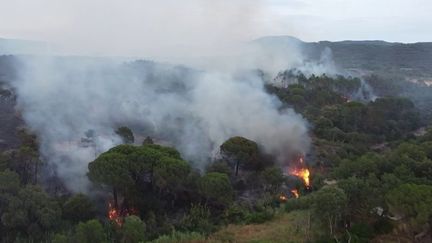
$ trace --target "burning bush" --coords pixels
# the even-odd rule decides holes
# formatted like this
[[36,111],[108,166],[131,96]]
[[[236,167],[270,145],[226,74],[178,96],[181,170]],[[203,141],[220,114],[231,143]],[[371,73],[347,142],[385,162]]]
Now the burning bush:
[[305,163],[304,156],[302,155],[300,156],[292,162],[290,164],[288,168],[288,173],[291,175],[293,175],[301,179],[303,182],[306,188],[310,188],[310,172]]

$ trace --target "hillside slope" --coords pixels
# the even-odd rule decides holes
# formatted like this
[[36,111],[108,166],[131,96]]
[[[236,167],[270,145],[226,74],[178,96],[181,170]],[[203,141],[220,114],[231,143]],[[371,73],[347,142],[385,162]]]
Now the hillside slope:
[[274,37],[265,37],[255,40],[254,42],[264,46],[299,46],[302,52],[307,59],[314,60],[319,60],[321,55],[326,48],[330,48],[333,55],[333,59],[338,66],[348,71],[357,72],[361,74],[373,72],[379,74],[384,75],[403,76],[409,78],[413,78],[427,80],[432,80],[432,42],[418,43],[394,43],[382,41],[344,41],[332,42],[328,41],[312,42],[305,42],[290,36],[276,36]]

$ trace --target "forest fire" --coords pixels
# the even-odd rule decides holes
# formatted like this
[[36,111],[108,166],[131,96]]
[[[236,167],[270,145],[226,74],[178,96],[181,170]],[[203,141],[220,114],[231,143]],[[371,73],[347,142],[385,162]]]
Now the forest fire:
[[296,161],[294,164],[296,165],[289,169],[289,174],[293,175],[300,178],[304,183],[307,188],[311,187],[310,186],[310,172],[308,168],[306,167],[303,156],[300,156]]
[[115,207],[114,207],[112,203],[109,203],[108,206],[108,216],[109,220],[113,221],[114,222],[118,225],[121,226],[123,222],[123,221],[120,215],[119,210]]
[[108,217],[110,221],[114,222],[119,226],[121,227],[122,226],[124,222],[124,218],[131,215],[135,215],[137,214],[137,210],[132,208],[130,209],[127,208],[123,209],[120,210],[113,205],[113,203],[109,202],[108,205]]
[[281,203],[285,203],[290,198],[299,198],[300,195],[298,190],[297,189],[293,189],[289,192],[291,192],[292,196],[288,196],[284,194],[280,194],[279,196],[279,200]]
[[295,169],[291,171],[290,170],[290,174],[294,175],[302,179],[306,187],[309,188],[310,186],[310,178],[309,180],[310,173],[309,169],[305,168],[300,168],[302,169]]
[[300,194],[299,196],[299,193],[297,189],[292,189],[291,192],[294,196],[295,198],[299,198]]

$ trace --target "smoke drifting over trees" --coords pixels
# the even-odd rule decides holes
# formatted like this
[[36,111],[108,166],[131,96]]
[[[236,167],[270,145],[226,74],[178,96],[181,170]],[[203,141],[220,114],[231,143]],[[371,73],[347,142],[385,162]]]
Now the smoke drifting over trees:
[[80,191],[85,190],[87,185],[86,175],[88,162],[93,160],[97,155],[113,146],[121,143],[121,139],[114,130],[125,124],[138,134],[144,136],[150,135],[161,142],[175,146],[185,158],[193,162],[200,169],[217,151],[218,146],[230,137],[240,135],[256,141],[263,146],[264,150],[280,158],[291,153],[308,151],[309,145],[306,121],[291,109],[280,110],[281,104],[277,98],[264,92],[264,81],[253,72],[230,73],[199,71],[183,67],[158,64],[142,61],[120,64],[115,61],[84,58],[39,58],[21,59],[21,70],[17,81],[13,82],[18,94],[18,105],[26,122],[40,139],[42,155],[54,169],[60,178],[64,178],[69,188]]
[[[69,6],[74,12],[81,11],[82,20],[64,19],[71,39],[63,40],[58,35],[55,39],[67,49],[60,53],[88,54],[90,49],[92,54],[100,55],[147,56],[154,60],[185,64],[187,67],[143,61],[123,62],[126,58],[122,59],[42,56],[36,57],[23,56],[19,58],[18,78],[11,84],[17,91],[17,105],[26,123],[40,139],[40,153],[55,174],[64,179],[68,188],[77,191],[85,191],[88,185],[87,166],[96,156],[123,141],[114,131],[123,125],[131,128],[136,136],[136,143],[141,143],[144,136],[150,136],[158,142],[174,146],[179,150],[184,158],[190,161],[198,168],[204,168],[209,159],[217,155],[218,147],[231,136],[244,136],[263,146],[264,151],[273,155],[281,162],[292,153],[307,152],[309,148],[308,126],[306,121],[291,109],[283,109],[278,97],[265,93],[264,84],[283,69],[296,68],[308,74],[336,73],[329,51],[324,52],[318,64],[304,59],[302,51],[295,41],[272,47],[268,41],[238,44],[240,40],[250,39],[256,31],[264,27],[263,23],[255,22],[262,12],[268,10],[258,1],[237,1],[228,8],[226,3],[205,3],[189,0],[177,8],[167,7],[166,3],[148,5],[154,8],[142,8],[143,4],[135,1],[124,6],[114,1],[103,5],[114,13],[125,11],[116,22],[100,23],[101,19],[109,19],[108,11],[94,16],[87,9],[94,9],[94,5],[84,8],[79,4]],[[124,29],[121,25],[137,27],[137,23],[142,23],[137,30]],[[259,72],[249,70],[260,69],[271,77],[267,79]],[[223,16],[215,17],[217,10],[223,10]],[[84,20],[88,20],[88,24],[81,24]],[[113,35],[111,28],[118,31]]]
[[[318,60],[312,61],[305,57],[299,40],[293,38],[281,42],[276,38],[262,39],[242,45],[232,45],[226,42],[214,43],[210,40],[220,40],[222,31],[233,19],[225,19],[213,37],[206,39],[190,37],[191,40],[169,40],[176,43],[184,41],[191,45],[197,42],[202,42],[193,53],[180,53],[169,48],[159,51],[159,55],[149,52],[149,56],[158,56],[157,60],[169,59],[171,64],[178,62],[188,66],[180,66],[142,61],[123,62],[126,58],[120,59],[72,57],[32,57],[24,56],[19,58],[18,79],[11,84],[16,89],[18,106],[26,123],[40,138],[40,152],[54,173],[64,180],[68,188],[77,191],[84,191],[88,188],[87,164],[104,151],[121,143],[123,139],[114,132],[119,127],[126,126],[132,129],[136,136],[136,143],[141,143],[144,136],[150,136],[160,143],[171,145],[178,149],[184,158],[190,161],[198,168],[203,168],[210,159],[217,155],[218,147],[231,136],[242,136],[255,141],[263,147],[264,151],[276,157],[280,163],[286,163],[285,159],[295,153],[306,153],[309,148],[308,126],[305,120],[291,109],[282,108],[282,104],[276,96],[268,94],[264,89],[265,82],[272,81],[279,71],[294,68],[308,75],[326,73],[330,75],[339,73],[332,60],[331,50],[325,49]],[[249,15],[258,16],[255,7],[243,7],[246,2],[241,1],[230,11],[241,13],[241,19],[245,26],[251,26]],[[142,43],[143,47],[152,47],[150,40]],[[190,26],[191,18],[186,20],[185,26]],[[214,51],[223,50],[214,56]],[[151,51],[158,52],[157,46]]]

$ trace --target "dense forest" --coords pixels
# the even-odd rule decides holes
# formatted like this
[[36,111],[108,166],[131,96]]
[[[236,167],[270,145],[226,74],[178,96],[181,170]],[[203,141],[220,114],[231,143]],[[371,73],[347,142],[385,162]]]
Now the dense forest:
[[[123,143],[104,152],[88,164],[87,176],[91,184],[91,192],[83,194],[70,192],[64,188],[59,178],[42,176],[46,171],[46,165],[39,153],[39,138],[24,126],[17,127],[19,145],[14,148],[5,147],[0,155],[0,234],[2,242],[202,242],[237,242],[233,235],[217,233],[230,225],[262,224],[293,213],[301,213],[306,221],[297,225],[292,235],[301,235],[303,242],[391,242],[397,240],[429,242],[432,238],[432,134],[430,115],[430,88],[411,83],[407,84],[376,76],[361,78],[320,76],[306,76],[288,71],[280,73],[278,78],[286,81],[284,85],[266,84],[266,91],[279,99],[282,104],[281,109],[294,109],[309,121],[312,146],[308,154],[292,154],[282,163],[262,149],[263,145],[240,135],[230,138],[220,145],[218,155],[200,171],[184,158],[175,148],[155,143],[149,135],[139,141],[135,131],[126,126],[120,126],[113,131],[123,139]],[[372,98],[364,89],[364,81],[369,84],[376,96]],[[415,95],[406,88],[424,93],[423,97]],[[85,138],[91,143],[92,133]],[[4,89],[5,97],[12,96]]]

